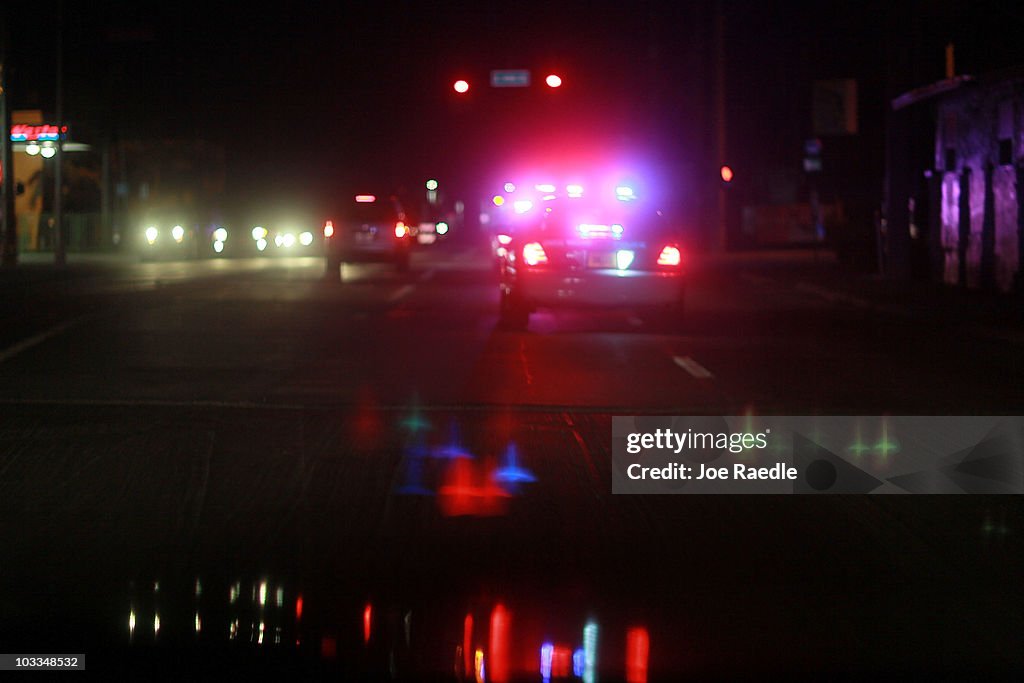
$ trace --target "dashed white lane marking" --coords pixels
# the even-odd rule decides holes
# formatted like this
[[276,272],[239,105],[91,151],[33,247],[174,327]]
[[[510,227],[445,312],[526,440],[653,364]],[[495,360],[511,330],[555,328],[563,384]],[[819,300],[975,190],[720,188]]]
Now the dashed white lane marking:
[[0,364],[31,348],[40,344],[62,333],[92,317],[91,315],[86,315],[67,321],[47,330],[15,344],[0,352]]
[[389,303],[394,303],[399,301],[412,293],[415,289],[415,285],[407,284],[395,291],[389,298]]
[[713,379],[714,375],[708,370],[696,361],[688,356],[685,357],[675,356],[673,358],[675,364],[687,371],[692,376],[697,379]]

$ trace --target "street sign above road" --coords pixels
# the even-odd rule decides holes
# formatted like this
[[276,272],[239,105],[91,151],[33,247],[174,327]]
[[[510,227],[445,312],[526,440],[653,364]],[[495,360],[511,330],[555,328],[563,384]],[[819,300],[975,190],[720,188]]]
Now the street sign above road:
[[518,70],[492,70],[490,73],[490,83],[491,87],[528,87],[530,84],[530,71],[525,69]]

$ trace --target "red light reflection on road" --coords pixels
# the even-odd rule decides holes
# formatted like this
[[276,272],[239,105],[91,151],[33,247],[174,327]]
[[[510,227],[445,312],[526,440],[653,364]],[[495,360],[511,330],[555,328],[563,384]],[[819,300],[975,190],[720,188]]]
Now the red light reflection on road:
[[649,635],[647,629],[642,627],[635,627],[627,630],[626,675],[627,683],[646,683],[648,674],[649,644]]
[[510,650],[509,646],[510,632],[510,615],[503,605],[499,604],[492,609],[490,627],[490,637],[488,655],[488,679],[494,683],[506,683],[509,679]]
[[465,673],[472,671],[473,662],[472,655],[473,618],[471,614],[467,614],[464,621],[463,648],[463,653],[464,659],[463,664]]
[[438,491],[438,504],[444,516],[495,516],[505,514],[509,495],[493,478],[495,467],[490,463],[484,463],[479,466],[468,460],[460,459],[451,460],[445,477],[445,482]]
[[572,675],[572,651],[569,647],[560,645],[555,645],[552,656],[551,672],[552,678],[567,678]]

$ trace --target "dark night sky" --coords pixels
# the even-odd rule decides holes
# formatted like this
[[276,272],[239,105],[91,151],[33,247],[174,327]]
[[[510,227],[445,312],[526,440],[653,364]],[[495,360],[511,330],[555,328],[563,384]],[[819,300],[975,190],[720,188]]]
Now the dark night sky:
[[[456,179],[494,172],[495,162],[580,146],[644,149],[670,163],[704,164],[713,132],[706,110],[713,3],[656,2],[476,3],[295,3],[270,12],[248,4],[214,8],[175,3],[65,3],[66,116],[81,139],[108,133],[128,137],[202,137],[222,142],[227,150],[230,191],[238,198],[290,196],[323,201],[343,186],[417,183],[429,175]],[[726,1],[730,157],[749,169],[799,162],[800,142],[809,132],[809,84],[814,78],[853,77],[860,79],[864,144],[877,152],[864,165],[880,163],[884,101],[896,92],[942,77],[944,43],[956,42],[959,72],[977,72],[1023,62],[1024,12],[1008,3],[940,2],[793,3]],[[13,107],[53,109],[55,39],[40,27],[38,7],[5,8],[11,32]],[[485,87],[488,69],[522,67],[541,77],[550,68],[567,80],[562,90],[498,91]],[[467,98],[457,99],[449,88],[455,77],[466,77],[476,86]]]

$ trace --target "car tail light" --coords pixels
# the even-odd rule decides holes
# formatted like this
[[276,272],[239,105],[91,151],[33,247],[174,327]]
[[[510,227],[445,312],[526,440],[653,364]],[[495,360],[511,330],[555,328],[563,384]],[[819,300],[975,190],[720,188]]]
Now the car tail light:
[[548,258],[541,244],[536,242],[532,242],[526,244],[523,248],[523,261],[529,266],[535,266],[548,263]]
[[497,234],[497,240],[500,245],[506,246],[511,243],[512,239],[510,235],[502,234]]
[[409,228],[405,225],[403,221],[398,221],[395,226],[394,232],[396,237],[400,238],[404,237],[409,234]]
[[332,221],[328,220],[325,224],[323,229],[323,233],[325,238],[329,238],[333,236],[334,232],[334,227]]
[[658,265],[667,266],[679,266],[681,263],[681,254],[679,248],[673,245],[667,245],[662,250],[658,258],[657,263]]

